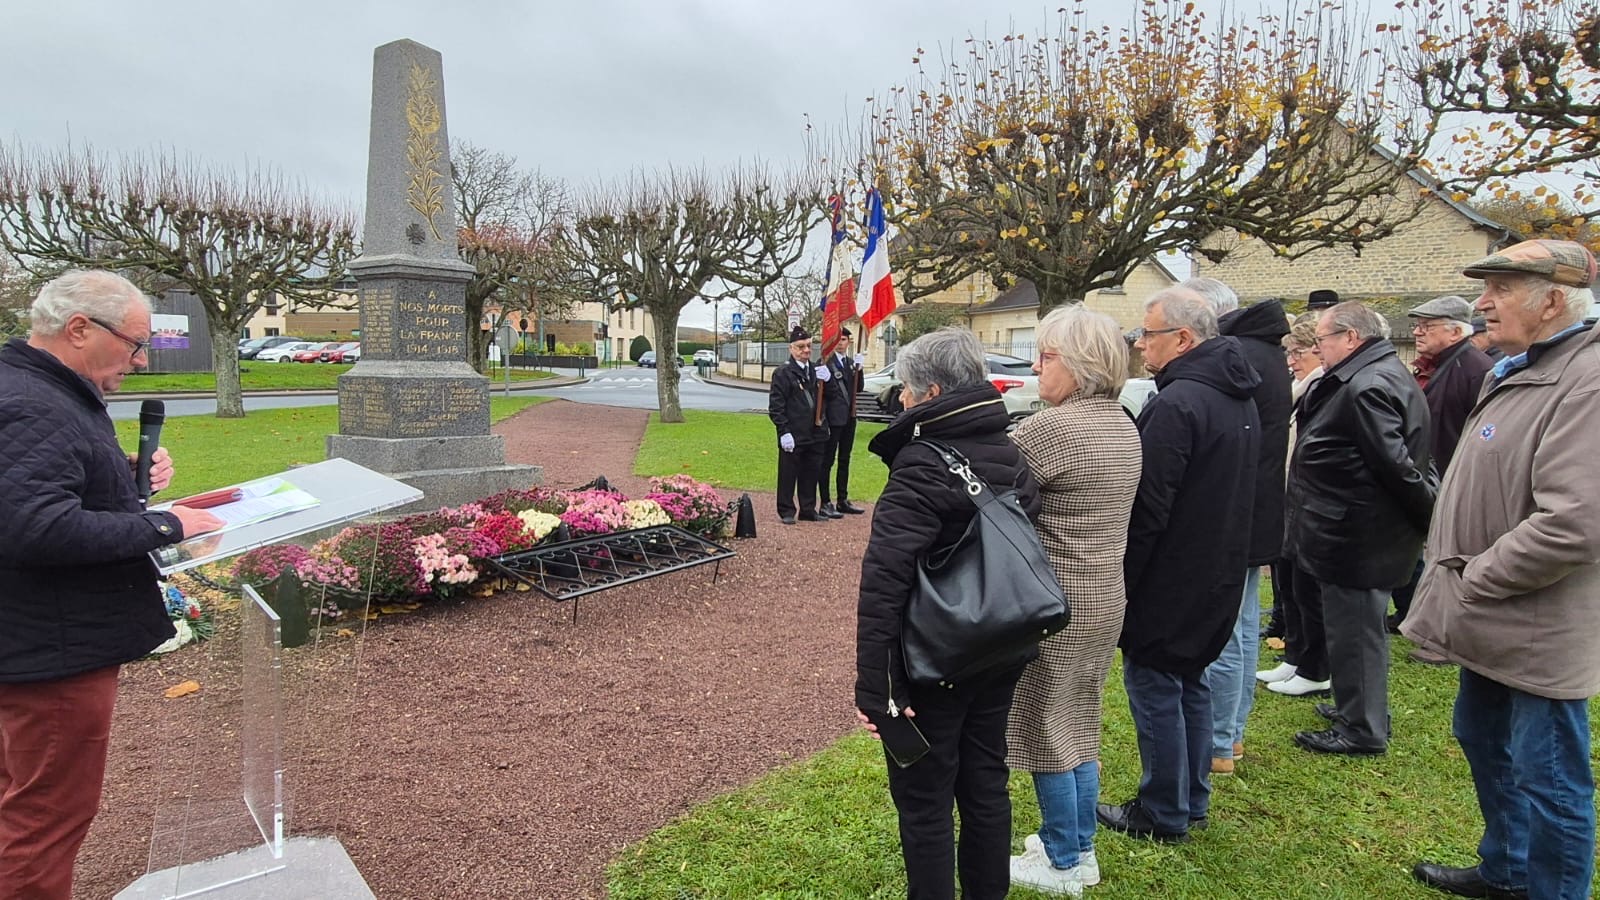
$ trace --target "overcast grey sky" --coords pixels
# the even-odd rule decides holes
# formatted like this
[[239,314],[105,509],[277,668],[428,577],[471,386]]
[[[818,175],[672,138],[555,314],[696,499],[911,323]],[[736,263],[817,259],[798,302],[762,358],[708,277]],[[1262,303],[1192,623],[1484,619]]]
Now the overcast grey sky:
[[[225,168],[272,167],[326,198],[358,208],[364,192],[372,49],[396,38],[410,38],[443,52],[450,136],[514,155],[525,165],[582,187],[642,167],[726,163],[758,156],[777,165],[803,157],[805,117],[832,126],[857,121],[863,99],[910,76],[914,53],[976,34],[1039,33],[1062,3],[1032,4],[1018,0],[913,0],[777,2],[766,0],[626,0],[495,2],[295,0],[245,4],[192,0],[0,0],[0,52],[7,89],[0,93],[0,139],[47,146],[88,143],[103,153],[170,149]],[[1087,0],[1093,18],[1120,26],[1132,19],[1131,0]]]

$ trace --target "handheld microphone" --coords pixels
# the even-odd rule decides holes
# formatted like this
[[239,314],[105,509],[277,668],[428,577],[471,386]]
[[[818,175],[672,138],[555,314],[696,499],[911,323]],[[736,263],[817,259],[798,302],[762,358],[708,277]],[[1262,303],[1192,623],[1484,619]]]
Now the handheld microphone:
[[141,507],[145,506],[151,494],[151,471],[154,454],[159,445],[160,432],[164,421],[164,401],[151,399],[142,402],[140,414],[139,446],[135,474],[137,490]]

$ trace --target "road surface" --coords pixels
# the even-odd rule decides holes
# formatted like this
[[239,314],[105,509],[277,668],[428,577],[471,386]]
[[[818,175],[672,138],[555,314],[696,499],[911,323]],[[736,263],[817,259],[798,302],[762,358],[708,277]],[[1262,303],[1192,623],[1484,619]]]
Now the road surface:
[[[527,387],[525,383],[513,383],[513,395],[534,395],[558,397],[582,403],[633,408],[654,409],[658,408],[655,370],[635,367],[592,372],[587,383],[549,388]],[[686,367],[680,371],[680,402],[684,409],[723,411],[766,411],[766,401],[764,393],[704,383],[697,378],[692,369]],[[247,396],[244,401],[246,411],[264,409],[335,405],[338,397],[332,394],[290,394],[271,396]],[[208,398],[170,399],[165,401],[167,417],[215,414],[215,401]],[[113,420],[137,419],[141,400],[113,400],[108,405]],[[491,396],[504,396],[504,382],[491,382]],[[576,370],[557,370],[557,375],[577,375]]]

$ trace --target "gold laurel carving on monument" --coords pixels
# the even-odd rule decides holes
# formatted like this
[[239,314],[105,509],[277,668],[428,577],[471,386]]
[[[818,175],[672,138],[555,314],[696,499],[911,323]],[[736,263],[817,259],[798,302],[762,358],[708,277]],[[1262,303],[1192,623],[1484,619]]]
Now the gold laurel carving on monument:
[[438,168],[441,156],[437,134],[442,124],[442,116],[435,96],[436,82],[424,68],[412,61],[410,69],[408,94],[405,108],[409,129],[406,145],[406,157],[410,168],[407,195],[409,205],[426,218],[435,239],[442,239],[434,218],[444,207],[443,178]]

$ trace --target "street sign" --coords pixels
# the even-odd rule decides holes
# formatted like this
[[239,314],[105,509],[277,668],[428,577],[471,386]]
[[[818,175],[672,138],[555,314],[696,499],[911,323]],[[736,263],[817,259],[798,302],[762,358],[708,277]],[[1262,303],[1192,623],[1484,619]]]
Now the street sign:
[[733,312],[730,317],[731,327],[735,330],[742,330],[743,326],[743,317],[741,312]]
[[730,324],[730,332],[735,335],[742,334],[744,329],[742,323],[738,321],[735,321]]
[[796,312],[790,312],[788,316],[788,327],[791,332],[800,325],[802,316]]

